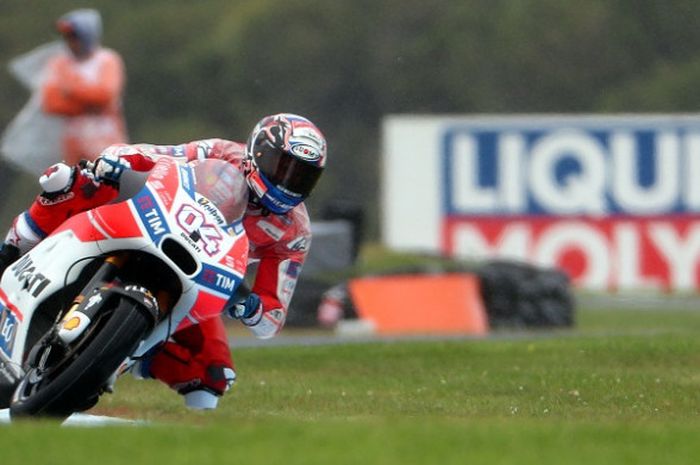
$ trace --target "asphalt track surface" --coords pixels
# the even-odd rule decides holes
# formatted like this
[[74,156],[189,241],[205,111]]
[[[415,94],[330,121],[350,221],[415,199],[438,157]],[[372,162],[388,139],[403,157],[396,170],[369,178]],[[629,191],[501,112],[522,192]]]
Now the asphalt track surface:
[[362,335],[343,336],[330,334],[326,335],[298,334],[279,335],[270,339],[257,339],[253,337],[230,336],[229,340],[229,344],[233,349],[240,348],[261,347],[308,346],[339,345],[344,344],[376,343],[385,343],[409,341],[465,340],[485,339],[481,336],[461,335],[422,335],[400,336]]

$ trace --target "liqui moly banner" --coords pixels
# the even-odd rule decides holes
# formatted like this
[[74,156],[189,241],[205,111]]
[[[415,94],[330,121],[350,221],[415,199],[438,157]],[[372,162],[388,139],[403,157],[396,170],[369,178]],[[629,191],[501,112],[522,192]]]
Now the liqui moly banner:
[[592,289],[628,289],[691,290],[700,287],[700,117],[692,116],[540,116],[451,118],[396,116],[385,119],[383,131],[382,225],[384,242],[391,248],[408,251],[441,252],[449,256],[470,259],[501,258],[516,259],[547,266],[559,266],[568,272],[579,286]]

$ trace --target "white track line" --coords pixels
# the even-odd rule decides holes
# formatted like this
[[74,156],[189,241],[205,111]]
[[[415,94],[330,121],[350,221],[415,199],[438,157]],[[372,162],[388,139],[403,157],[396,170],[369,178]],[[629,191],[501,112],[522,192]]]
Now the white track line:
[[[93,426],[114,425],[143,424],[142,421],[129,420],[115,417],[101,416],[77,413],[79,414],[74,414],[63,423],[63,426]],[[0,412],[0,424],[11,422],[9,413],[9,409],[2,409]]]

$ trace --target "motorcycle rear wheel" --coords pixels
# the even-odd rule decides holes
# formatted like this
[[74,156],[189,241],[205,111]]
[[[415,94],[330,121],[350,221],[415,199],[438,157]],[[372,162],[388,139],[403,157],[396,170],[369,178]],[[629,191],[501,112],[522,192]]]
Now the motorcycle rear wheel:
[[30,369],[16,388],[10,407],[10,414],[12,419],[31,417],[48,417],[61,420],[65,419],[75,412],[86,410],[95,405],[105,383],[125,359],[136,348],[151,325],[146,312],[135,301],[122,297],[112,299],[113,311],[100,311],[101,318],[97,318],[79,339],[67,348],[55,341],[39,341],[32,351]]

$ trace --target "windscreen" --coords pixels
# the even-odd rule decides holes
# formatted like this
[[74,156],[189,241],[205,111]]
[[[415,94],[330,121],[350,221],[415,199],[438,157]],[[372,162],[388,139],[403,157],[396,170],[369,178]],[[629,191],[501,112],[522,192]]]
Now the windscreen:
[[248,188],[243,174],[240,170],[229,163],[222,160],[208,159],[207,160],[195,161],[188,163],[193,169],[195,177],[195,191],[199,194],[197,201],[206,207],[208,202],[214,205],[223,216],[227,226],[241,220],[246,209],[248,198]]

